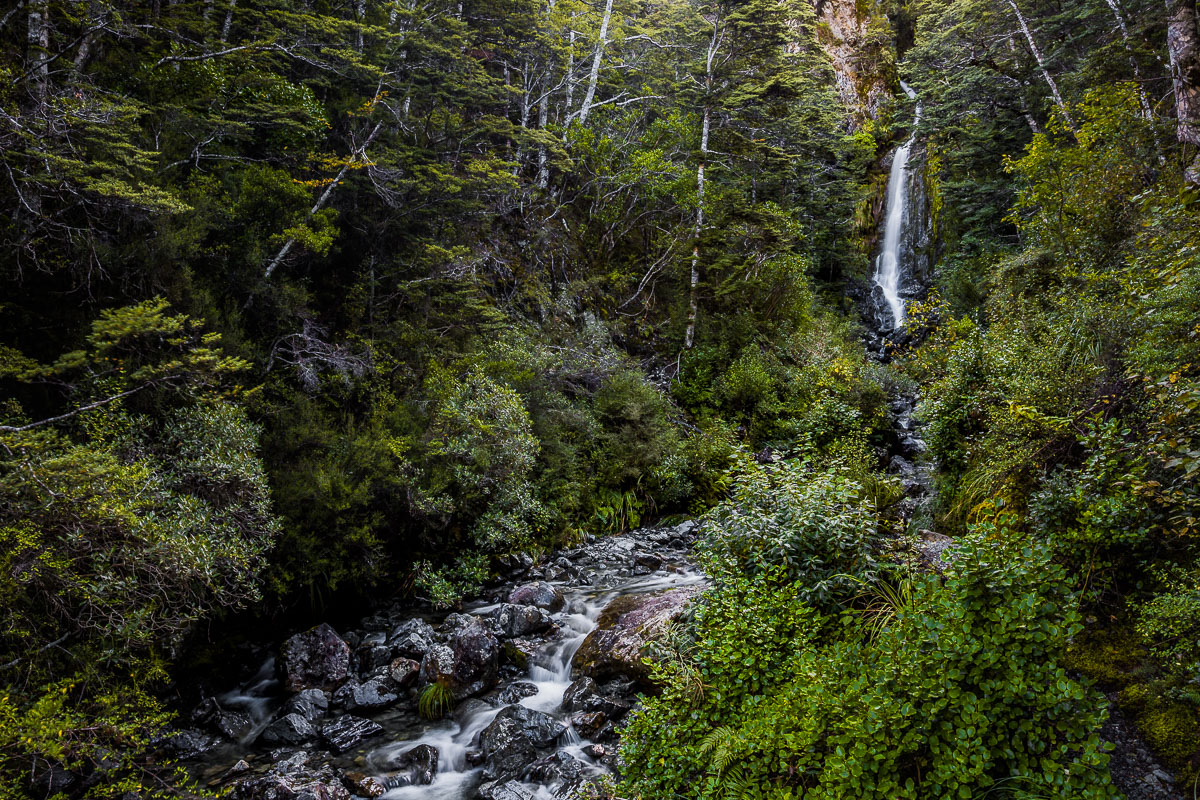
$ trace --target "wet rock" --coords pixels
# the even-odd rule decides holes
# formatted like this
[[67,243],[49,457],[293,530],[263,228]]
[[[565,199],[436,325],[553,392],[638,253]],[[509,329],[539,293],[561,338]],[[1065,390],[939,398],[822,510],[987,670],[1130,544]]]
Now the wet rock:
[[953,547],[955,541],[951,537],[929,530],[921,530],[916,546],[916,551],[918,559],[922,565],[937,572],[942,572],[949,564],[950,551]]
[[574,657],[573,666],[582,674],[598,679],[620,676],[626,676],[645,682],[649,677],[649,668],[641,661],[643,650],[648,643],[664,633],[668,624],[681,615],[695,593],[691,588],[672,590],[655,596],[623,596],[612,601],[602,612],[596,629],[587,636]]
[[553,613],[560,611],[564,604],[564,595],[559,589],[543,581],[538,581],[515,588],[508,596],[508,604],[534,606]]
[[596,736],[603,728],[607,722],[607,718],[603,712],[597,711],[592,712],[579,712],[571,716],[572,727],[584,738],[590,739]]
[[[593,679],[585,676],[573,682],[564,693],[562,708],[569,712],[602,712],[608,719],[619,720],[631,709],[632,705],[629,701],[613,696],[611,692],[603,692]],[[626,684],[631,690],[633,684]]]
[[503,688],[498,694],[496,698],[498,703],[502,705],[509,705],[517,703],[524,698],[536,695],[539,691],[537,686],[533,683],[528,681],[517,681]]
[[373,721],[363,718],[347,714],[322,724],[320,731],[321,740],[335,752],[340,753],[345,752],[357,746],[362,742],[383,732],[383,728]]
[[75,786],[79,777],[59,764],[52,764],[44,768],[35,767],[31,783],[39,797],[51,797],[59,793],[65,792]]
[[219,746],[221,742],[218,738],[194,729],[184,729],[161,739],[158,743],[159,748],[164,752],[176,758],[185,760],[199,758]]
[[493,781],[481,785],[478,790],[478,796],[484,800],[534,800],[535,796],[529,789],[514,781]]
[[598,761],[604,759],[608,753],[607,749],[601,744],[592,743],[584,746],[581,748],[582,752],[590,758]]
[[536,761],[528,768],[525,775],[526,779],[545,784],[561,784],[573,782],[582,776],[586,768],[584,764],[566,752],[559,751]]
[[497,684],[500,648],[498,641],[478,618],[470,617],[455,632],[449,645],[438,645],[429,650],[422,661],[420,671],[420,681],[425,685],[440,682],[451,687],[455,701],[491,689]]
[[260,735],[260,740],[268,745],[298,746],[316,737],[316,731],[311,722],[299,713],[288,713],[271,723]]
[[546,630],[552,623],[550,615],[544,609],[531,605],[519,605],[504,603],[493,611],[491,616],[502,635],[508,638],[514,638]]
[[381,797],[387,790],[385,786],[375,778],[359,772],[347,772],[342,775],[342,782],[345,788],[358,797],[375,798]]
[[295,753],[289,758],[277,760],[267,773],[260,776],[242,779],[235,784],[231,796],[237,800],[351,800],[351,795],[331,766],[324,764],[313,766],[309,765],[307,754]]
[[245,759],[241,759],[227,770],[223,777],[226,779],[232,778],[250,771],[251,769],[250,765]]
[[374,678],[362,683],[347,683],[335,692],[333,698],[335,704],[348,711],[363,710],[374,710],[387,707],[395,703],[399,698],[382,679]]
[[310,688],[334,688],[348,677],[351,653],[349,645],[327,624],[321,624],[307,631],[293,636],[286,641],[281,649],[280,666],[284,679],[284,685],[289,690],[295,692]]
[[565,730],[563,726],[547,714],[517,705],[511,705],[502,710],[480,735],[481,748],[485,759],[484,776],[486,780],[499,780],[520,777],[527,766],[537,759],[537,749],[551,746]]
[[404,657],[400,657],[393,660],[388,667],[388,675],[398,688],[404,688],[415,680],[419,673],[420,669],[420,663],[409,658]]
[[355,661],[357,665],[357,671],[361,674],[369,674],[376,670],[389,664],[393,657],[392,649],[383,644],[361,645],[355,652]]
[[435,632],[430,624],[421,619],[412,619],[403,623],[393,630],[388,640],[388,644],[392,651],[397,655],[419,660],[437,643]]
[[910,475],[914,473],[915,467],[911,462],[899,455],[896,455],[891,458],[888,468],[890,472],[901,475]]
[[194,711],[192,715],[193,722],[202,725],[208,730],[227,739],[234,741],[239,741],[249,733],[253,726],[253,722],[247,713],[223,709],[215,698],[209,698],[200,704]]
[[329,705],[329,694],[319,689],[307,689],[293,696],[286,701],[279,712],[281,716],[289,714],[297,714],[312,722],[322,717],[327,713]]
[[428,785],[432,783],[437,774],[439,762],[438,751],[432,746],[422,744],[388,758],[381,766],[385,770],[405,773],[388,780],[391,786],[417,785]]
[[528,671],[530,658],[538,651],[537,646],[528,640],[518,639],[510,639],[504,641],[501,646],[502,662],[517,668],[523,673]]
[[686,538],[695,534],[698,528],[698,523],[692,520],[688,520],[681,523],[674,528],[673,533],[675,537]]
[[634,555],[633,562],[636,567],[641,567],[651,571],[657,570],[663,565],[663,559],[658,555],[651,553],[642,552]]

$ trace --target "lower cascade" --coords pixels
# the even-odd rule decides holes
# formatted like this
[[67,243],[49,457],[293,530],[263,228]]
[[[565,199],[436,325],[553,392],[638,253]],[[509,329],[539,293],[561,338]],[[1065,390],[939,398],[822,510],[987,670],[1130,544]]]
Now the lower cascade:
[[[906,320],[906,306],[901,291],[907,268],[911,273],[911,265],[903,263],[903,251],[902,246],[905,227],[909,222],[910,191],[909,187],[908,164],[916,136],[915,130],[906,141],[895,153],[889,176],[884,239],[880,254],[877,258],[874,282],[880,289],[893,329],[901,328]],[[916,98],[916,92],[902,81],[900,86],[911,100]],[[914,127],[921,120],[921,108],[918,103]]]
[[[644,682],[641,639],[679,614],[705,581],[687,561],[697,526],[689,521],[673,528],[643,529],[563,552],[547,568],[519,563],[507,582],[463,613],[437,614],[398,609],[382,612],[339,634],[325,624],[293,636],[240,687],[205,701],[191,717],[196,728],[179,734],[194,774],[211,787],[227,787],[243,800],[265,800],[282,792],[315,792],[315,796],[445,800],[528,800],[566,797],[616,767],[616,725],[635,706]],[[435,714],[428,714],[431,686],[446,689]]]

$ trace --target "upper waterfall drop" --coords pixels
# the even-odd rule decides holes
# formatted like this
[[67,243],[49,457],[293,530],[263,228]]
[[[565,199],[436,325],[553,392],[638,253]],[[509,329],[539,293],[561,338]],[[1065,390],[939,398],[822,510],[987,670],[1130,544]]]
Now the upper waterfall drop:
[[[921,120],[921,105],[917,103],[913,132],[905,143],[896,150],[889,177],[884,239],[881,251],[877,259],[874,281],[881,289],[893,321],[893,329],[901,327],[906,319],[905,301],[900,297],[901,279],[900,249],[908,202],[909,183],[907,173],[908,160],[916,135],[915,126]],[[916,92],[901,80],[900,86],[910,99],[916,99]]]

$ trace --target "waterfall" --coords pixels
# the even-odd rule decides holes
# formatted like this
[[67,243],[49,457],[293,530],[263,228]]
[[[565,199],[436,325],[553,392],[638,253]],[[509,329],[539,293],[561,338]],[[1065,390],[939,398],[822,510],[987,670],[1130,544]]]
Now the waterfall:
[[[917,104],[914,131],[907,141],[896,151],[889,176],[885,231],[883,245],[877,260],[874,281],[880,288],[893,320],[893,328],[899,328],[904,324],[906,316],[905,301],[900,295],[902,276],[902,265],[900,261],[901,246],[908,204],[909,184],[907,172],[907,163],[916,136],[915,124],[920,122],[921,107]],[[915,99],[916,93],[902,81],[901,87],[910,99]]]

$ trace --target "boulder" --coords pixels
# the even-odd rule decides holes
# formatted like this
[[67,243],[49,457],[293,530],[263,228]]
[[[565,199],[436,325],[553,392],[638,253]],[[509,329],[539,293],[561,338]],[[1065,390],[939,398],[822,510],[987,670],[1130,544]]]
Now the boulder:
[[414,659],[420,660],[437,641],[435,633],[431,625],[422,619],[417,618],[406,621],[394,629],[389,636],[388,645],[394,654]]
[[508,595],[508,604],[534,606],[553,613],[560,611],[564,605],[565,599],[561,590],[543,581],[536,581],[516,588]]
[[327,713],[329,706],[329,694],[319,689],[308,689],[300,692],[287,700],[280,710],[280,716],[291,714],[297,714],[312,722],[322,717]]
[[526,774],[527,779],[543,784],[568,784],[577,781],[583,774],[586,768],[584,763],[565,752],[559,751],[536,761],[527,769]]
[[398,657],[391,662],[388,668],[388,675],[393,682],[400,688],[404,688],[415,680],[419,673],[420,669],[420,663],[411,659],[404,657]]
[[483,622],[475,617],[470,617],[455,632],[449,645],[436,645],[427,652],[421,663],[420,678],[422,684],[443,683],[451,688],[455,701],[492,689],[498,680],[500,646],[498,641],[487,629]]
[[388,783],[390,787],[414,785],[430,785],[437,775],[439,760],[438,750],[424,743],[389,758],[381,765],[384,770],[404,773],[389,779]]
[[222,707],[215,698],[209,698],[201,703],[192,713],[192,721],[202,725],[210,731],[232,741],[240,741],[253,729],[253,720],[244,712],[228,710]]
[[359,647],[355,652],[355,661],[359,674],[367,675],[382,667],[387,666],[393,658],[393,652],[391,648],[383,644],[366,644]]
[[562,708],[567,712],[601,712],[609,719],[618,721],[632,708],[632,704],[628,701],[602,691],[593,679],[585,676],[574,681],[563,694]]
[[347,772],[342,775],[342,784],[357,797],[380,798],[388,789],[377,779],[360,772]]
[[625,596],[615,599],[602,611],[597,628],[588,635],[573,658],[573,667],[581,673],[599,680],[619,676],[627,676],[643,682],[649,681],[649,668],[641,661],[644,648],[651,641],[661,636],[669,623],[679,618],[695,593],[695,589],[685,588],[650,596]]
[[537,749],[551,747],[566,728],[547,714],[517,705],[511,705],[502,710],[480,735],[480,744],[485,761],[484,778],[491,781],[518,778],[523,774],[525,767],[537,759]]
[[178,759],[185,760],[198,758],[219,746],[221,742],[218,738],[194,729],[185,729],[170,734],[157,742],[158,747],[165,753]]
[[535,655],[538,649],[531,641],[522,639],[505,639],[501,646],[502,663],[513,666],[522,672],[527,672],[531,658]]
[[538,694],[538,686],[528,681],[517,681],[506,686],[497,694],[496,699],[499,704],[506,705],[518,703],[521,699]]
[[571,717],[572,726],[581,737],[589,739],[594,738],[603,728],[607,722],[607,718],[603,711],[595,711],[593,712],[578,712]]
[[316,732],[310,720],[298,713],[287,713],[267,726],[260,735],[260,740],[264,743],[277,746],[298,746],[316,737]]
[[321,624],[307,631],[294,635],[285,642],[281,650],[280,668],[284,677],[284,685],[289,690],[295,692],[311,688],[334,688],[345,680],[349,674],[351,652],[348,644],[327,624]]
[[608,751],[603,745],[593,743],[584,746],[581,748],[582,752],[590,758],[598,761],[604,758],[608,755]]
[[307,753],[298,752],[285,759],[277,759],[269,771],[262,775],[244,778],[235,783],[230,796],[238,800],[351,800],[352,796],[332,767],[326,764],[309,765]]
[[517,781],[493,781],[482,785],[478,789],[478,796],[484,800],[534,800],[535,794]]
[[658,570],[663,564],[663,558],[653,553],[639,552],[634,555],[633,560],[634,566],[644,568],[650,571]]
[[394,704],[399,698],[382,679],[372,678],[362,683],[352,682],[346,683],[334,693],[333,699],[335,704],[348,711],[380,709]]
[[362,742],[383,732],[383,728],[373,721],[363,718],[347,714],[336,718],[323,724],[320,729],[321,740],[332,750],[337,753],[342,753],[355,747]]
[[518,605],[507,603],[501,605],[493,611],[491,616],[501,634],[507,638],[514,638],[546,630],[552,623],[550,615],[546,610],[532,605]]

